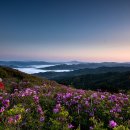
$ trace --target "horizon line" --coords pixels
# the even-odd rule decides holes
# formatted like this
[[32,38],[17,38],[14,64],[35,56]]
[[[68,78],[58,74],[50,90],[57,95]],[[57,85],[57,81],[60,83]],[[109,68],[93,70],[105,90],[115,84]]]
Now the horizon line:
[[71,62],[75,62],[88,63],[130,63],[130,61],[120,61],[122,62],[116,61],[102,61],[98,62],[94,61],[84,61],[76,60],[62,61],[53,61],[39,60],[0,60],[0,62],[47,62],[58,63],[56,62],[65,63],[69,62],[67,63]]

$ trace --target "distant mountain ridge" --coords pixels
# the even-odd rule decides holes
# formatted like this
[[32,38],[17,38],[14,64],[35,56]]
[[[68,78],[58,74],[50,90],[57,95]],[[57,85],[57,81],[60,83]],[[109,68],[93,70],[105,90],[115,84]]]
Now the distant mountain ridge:
[[[130,67],[130,62],[119,63],[117,62],[102,62],[98,63],[94,62],[83,62],[77,61],[61,62],[54,62],[38,61],[0,61],[0,65],[13,67],[14,66],[21,66],[36,65],[49,65],[53,64],[57,66],[58,67],[65,65],[67,65],[64,67],[70,68],[74,67],[74,69],[81,69],[82,67],[82,65],[84,69],[84,67],[89,68],[96,68],[104,66],[109,67],[116,67],[121,66]],[[51,68],[45,68],[48,69],[52,69],[52,70],[55,68],[51,67],[53,68],[49,67]],[[57,69],[56,67],[55,69]],[[80,67],[81,65],[81,68]]]
[[35,65],[40,65],[49,64],[53,64],[51,62],[39,61],[0,61],[0,65],[9,66],[22,66]]
[[130,67],[130,63],[123,63],[109,62],[104,62],[100,63],[81,63],[73,64],[69,63],[71,64],[66,63],[62,64],[59,64],[52,66],[41,68],[38,69],[49,70],[66,70],[64,69],[69,70],[74,70],[85,69],[86,68],[93,69],[101,67]]
[[67,64],[59,64],[54,66],[42,68],[39,69],[50,70],[75,70],[82,69],[86,68],[86,64],[71,64],[65,63]]

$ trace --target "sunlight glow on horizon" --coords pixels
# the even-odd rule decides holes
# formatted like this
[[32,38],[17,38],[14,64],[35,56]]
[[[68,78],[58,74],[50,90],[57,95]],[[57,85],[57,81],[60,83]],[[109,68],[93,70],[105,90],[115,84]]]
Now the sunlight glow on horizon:
[[115,0],[100,1],[94,0],[93,2],[84,0],[82,1],[70,1],[62,0],[61,2],[57,1],[51,0],[51,2],[41,0],[37,1],[30,1],[20,0],[19,2],[13,1],[0,1],[0,15],[1,19],[0,26],[0,60],[33,60],[56,61],[65,61],[76,60],[89,62],[106,62],[110,61],[119,62],[130,62],[130,0],[119,1]]
[[[102,43],[98,45],[93,44],[88,46],[86,44],[82,43],[79,44],[79,45],[75,46],[72,46],[70,43],[70,46],[68,45],[58,48],[58,47],[53,48],[53,47],[47,49],[42,46],[42,47],[35,46],[35,48],[30,46],[30,50],[32,51],[26,51],[28,50],[28,46],[27,48],[18,48],[16,52],[15,50],[17,49],[11,49],[11,47],[9,52],[8,49],[5,51],[3,51],[3,55],[1,55],[0,59],[4,59],[2,58],[3,56],[5,60],[36,60],[55,61],[63,61],[76,60],[90,62],[130,62],[130,46],[129,42],[125,42],[121,44],[121,42],[120,42],[115,43],[117,44],[113,43],[113,47],[111,44],[106,44],[108,45]],[[81,44],[81,46],[78,46],[80,45]],[[13,58],[10,58],[11,57]]]

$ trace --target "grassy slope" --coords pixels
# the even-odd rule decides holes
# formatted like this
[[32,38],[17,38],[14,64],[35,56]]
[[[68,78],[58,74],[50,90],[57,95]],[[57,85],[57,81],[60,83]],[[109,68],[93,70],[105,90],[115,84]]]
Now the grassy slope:
[[[111,91],[115,91],[116,92],[120,90],[129,90],[130,88],[130,72],[121,72],[123,73],[115,72],[110,72],[112,73],[92,74],[79,76],[67,77],[62,77],[61,79],[55,80],[58,82],[62,84],[75,86],[75,88],[88,89],[95,90],[99,89]],[[38,77],[21,72],[17,70],[12,69],[7,67],[4,67],[0,66],[0,78],[4,79],[3,80],[4,85],[5,84],[7,92],[8,91],[12,91],[14,88],[14,86],[18,86],[17,87],[22,89],[24,87],[31,87],[39,85],[47,84],[51,86],[57,86],[61,87],[62,86],[54,81],[46,80],[48,79]],[[26,83],[22,85],[21,86],[20,82],[23,81]],[[28,82],[30,83],[27,83]]]
[[0,78],[4,79],[3,80],[3,82],[5,86],[7,91],[11,91],[14,84],[14,82],[16,86],[16,83],[19,88],[19,83],[22,81],[27,82],[29,83],[23,86],[25,87],[39,85],[47,84],[56,86],[60,86],[59,84],[54,81],[51,81],[44,78],[39,78],[39,77],[24,73],[14,69],[12,69],[8,67],[6,67],[0,66]]
[[[37,129],[42,130],[59,130],[63,129],[65,130],[69,130],[68,125],[72,124],[76,130],[79,125],[81,130],[89,130],[90,126],[94,126],[96,130],[104,130],[109,129],[109,122],[112,120],[116,121],[118,125],[124,125],[120,126],[120,130],[126,130],[129,124],[130,114],[129,108],[130,104],[130,96],[119,93],[121,94],[114,94],[99,92],[91,91],[87,91],[69,88],[70,87],[63,87],[55,82],[43,79],[30,75],[5,67],[0,67],[0,77],[4,78],[4,83],[7,84],[9,83],[7,82],[13,80],[18,82],[18,84],[22,80],[33,82],[33,85],[37,84],[41,84],[45,83],[44,85],[39,87],[40,88],[35,87],[30,89],[23,89],[23,91],[16,91],[13,93],[8,94],[3,93],[2,98],[4,98],[4,102],[9,98],[9,106],[5,108],[5,112],[0,115],[0,130],[17,130],[15,129],[24,130],[33,130]],[[122,112],[111,113],[112,108],[118,108]],[[58,112],[53,111],[58,109]],[[5,103],[2,102],[3,107]],[[50,83],[50,86],[46,85]],[[42,122],[41,118],[44,119]],[[6,107],[8,104],[6,102]],[[40,107],[40,112],[38,111]],[[23,86],[25,87],[25,83]],[[16,117],[18,118],[16,121]],[[12,119],[12,121],[9,120]]]

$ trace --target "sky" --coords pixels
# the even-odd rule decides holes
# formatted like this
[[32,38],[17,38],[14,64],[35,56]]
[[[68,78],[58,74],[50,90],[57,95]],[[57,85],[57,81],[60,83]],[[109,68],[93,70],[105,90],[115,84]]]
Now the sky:
[[130,62],[130,0],[0,0],[0,60],[32,60],[55,61],[67,61],[74,60],[90,62]]

